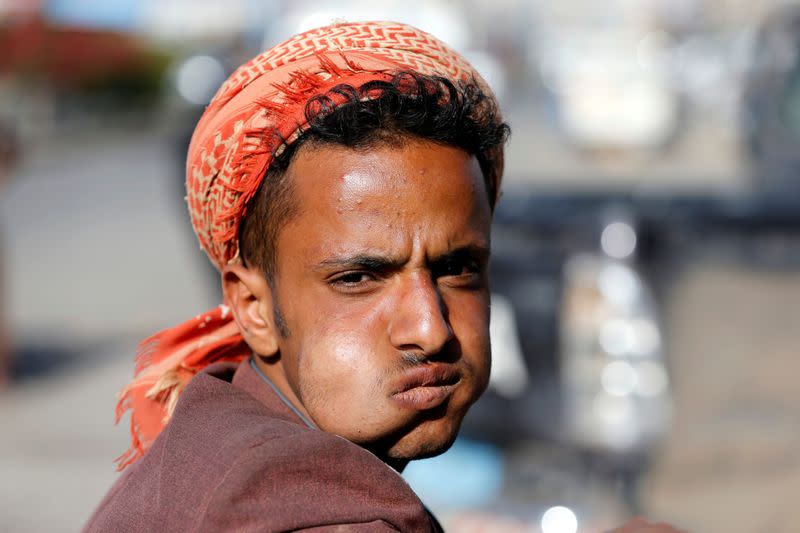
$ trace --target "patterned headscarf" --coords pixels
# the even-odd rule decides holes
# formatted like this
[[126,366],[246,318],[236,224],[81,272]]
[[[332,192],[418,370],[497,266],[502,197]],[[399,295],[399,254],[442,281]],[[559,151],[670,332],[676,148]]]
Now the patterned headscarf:
[[[389,81],[399,71],[411,71],[424,75],[442,76],[457,82],[477,80],[491,99],[493,94],[465,59],[433,36],[405,24],[386,22],[339,23],[312,30],[294,37],[264,52],[236,70],[217,92],[195,129],[188,153],[186,176],[187,200],[193,226],[203,248],[213,263],[220,269],[239,258],[238,232],[249,202],[255,194],[276,154],[299,137],[306,127],[305,106],[309,99],[343,83],[356,87],[373,80]],[[142,342],[139,348],[133,381],[121,391],[116,413],[117,421],[130,408],[132,447],[118,459],[120,470],[142,456],[151,445],[170,417],[181,391],[194,375],[212,363],[226,361],[240,362],[251,353],[224,305],[177,326],[160,332]],[[502,173],[502,155],[498,153],[492,174],[498,182]],[[280,135],[264,135],[276,131]]]

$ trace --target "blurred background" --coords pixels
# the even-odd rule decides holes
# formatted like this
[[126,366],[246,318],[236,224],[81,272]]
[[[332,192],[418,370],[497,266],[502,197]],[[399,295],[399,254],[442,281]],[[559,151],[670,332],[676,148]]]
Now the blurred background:
[[450,1],[172,0],[0,0],[0,532],[78,531],[116,477],[112,460],[128,447],[127,426],[113,427],[114,395],[132,375],[132,359],[137,340],[219,303],[217,282],[193,238],[182,197],[184,157],[191,129],[219,84],[240,63],[291,34],[339,19],[393,19],[411,23],[437,35],[465,54],[496,89],[513,132],[507,151],[506,180],[493,234],[493,374],[490,389],[466,419],[462,437],[448,454],[411,465],[405,475],[451,532],[597,533],[639,512],[695,532],[778,533],[797,531],[800,516],[800,358],[800,3],[765,0]]

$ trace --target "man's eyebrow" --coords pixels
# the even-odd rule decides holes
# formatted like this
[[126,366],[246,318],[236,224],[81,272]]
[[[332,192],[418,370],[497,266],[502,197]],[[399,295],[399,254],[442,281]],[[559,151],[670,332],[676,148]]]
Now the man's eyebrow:
[[453,249],[435,257],[431,258],[430,263],[435,264],[451,260],[469,258],[481,262],[488,261],[490,254],[490,249],[488,245],[480,244],[472,244]]
[[[334,268],[357,268],[376,271],[386,271],[400,269],[408,261],[404,259],[369,253],[357,253],[357,254],[326,258],[318,263],[313,270],[328,270]],[[448,261],[469,258],[481,262],[488,261],[490,250],[488,245],[474,244],[460,247],[450,250],[429,259],[428,263],[432,265]]]
[[323,270],[336,267],[339,268],[361,268],[371,270],[387,270],[399,268],[406,262],[401,259],[366,253],[360,253],[352,255],[337,257],[333,257],[322,260],[315,268],[315,270]]

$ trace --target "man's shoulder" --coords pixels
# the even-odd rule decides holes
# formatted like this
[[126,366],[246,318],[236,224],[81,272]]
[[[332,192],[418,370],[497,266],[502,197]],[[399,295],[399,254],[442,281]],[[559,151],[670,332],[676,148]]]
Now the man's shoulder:
[[259,531],[297,529],[327,524],[385,522],[419,523],[425,511],[418,499],[398,474],[366,450],[340,437],[307,427],[285,413],[273,410],[243,390],[213,375],[199,374],[184,391],[170,422],[145,456],[129,467],[103,502],[87,528],[96,532],[108,526],[142,525],[143,519],[171,531],[246,529],[250,527]]
[[291,434],[262,442],[242,451],[214,488],[201,522],[201,531],[213,531],[242,528],[259,532],[268,525],[270,531],[296,530],[338,525],[361,525],[367,530],[429,531],[431,526],[430,518],[422,503],[400,475],[369,452],[340,437],[320,431],[309,430],[306,435]]

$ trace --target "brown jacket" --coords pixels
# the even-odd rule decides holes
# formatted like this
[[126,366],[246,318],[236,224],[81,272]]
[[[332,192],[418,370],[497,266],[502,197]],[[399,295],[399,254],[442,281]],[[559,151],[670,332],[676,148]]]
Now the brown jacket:
[[201,532],[219,531],[254,532],[303,530],[322,531],[436,531],[440,528],[411,489],[398,474],[371,453],[338,436],[309,427],[285,404],[247,361],[238,366],[217,365],[196,376],[183,393],[172,419],[146,455],[121,475],[86,525],[85,532],[119,532],[138,531]]

